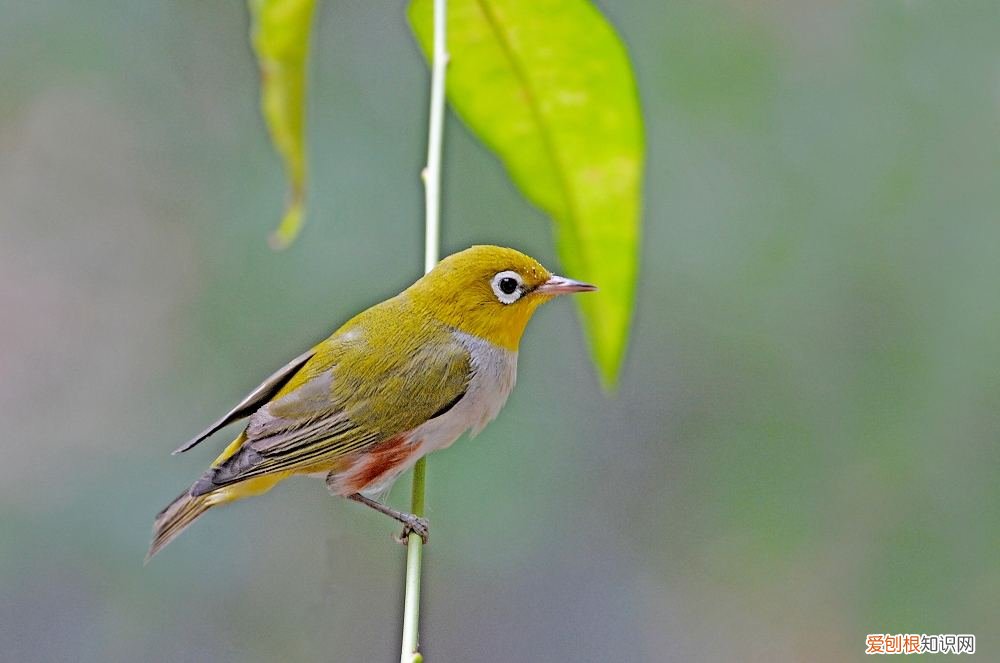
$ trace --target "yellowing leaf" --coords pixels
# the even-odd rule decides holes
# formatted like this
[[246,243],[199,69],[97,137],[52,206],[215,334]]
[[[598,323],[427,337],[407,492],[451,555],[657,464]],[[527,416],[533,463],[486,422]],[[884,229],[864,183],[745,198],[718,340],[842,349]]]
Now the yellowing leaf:
[[252,42],[259,64],[261,79],[261,106],[272,140],[284,163],[289,186],[289,198],[283,218],[269,240],[273,248],[285,248],[297,237],[303,223],[306,171],[304,132],[306,66],[315,0],[249,0],[252,22]]
[[[447,33],[450,62],[446,80],[449,102],[475,135],[497,154],[521,192],[553,218],[558,251],[567,276],[596,283],[601,291],[578,297],[593,354],[606,387],[615,383],[626,348],[637,279],[643,151],[642,123],[637,92],[628,54],[614,30],[589,0],[449,0]],[[426,54],[432,47],[432,0],[412,0],[409,11],[411,25]]]

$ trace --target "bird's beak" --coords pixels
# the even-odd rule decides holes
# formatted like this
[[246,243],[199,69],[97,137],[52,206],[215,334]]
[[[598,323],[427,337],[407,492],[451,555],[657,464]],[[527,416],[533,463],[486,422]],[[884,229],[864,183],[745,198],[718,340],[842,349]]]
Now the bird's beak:
[[558,295],[579,292],[586,292],[598,290],[596,286],[586,283],[569,279],[564,277],[553,275],[544,283],[536,288],[535,292],[548,295]]

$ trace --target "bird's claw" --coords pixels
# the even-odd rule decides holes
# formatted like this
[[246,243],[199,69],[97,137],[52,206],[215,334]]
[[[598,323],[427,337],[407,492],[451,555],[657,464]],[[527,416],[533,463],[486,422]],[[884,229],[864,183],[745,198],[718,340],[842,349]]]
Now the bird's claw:
[[403,545],[407,545],[410,534],[415,532],[422,540],[423,544],[427,544],[429,537],[429,524],[427,519],[413,515],[408,515],[403,521],[403,531],[398,535],[393,535],[394,540]]

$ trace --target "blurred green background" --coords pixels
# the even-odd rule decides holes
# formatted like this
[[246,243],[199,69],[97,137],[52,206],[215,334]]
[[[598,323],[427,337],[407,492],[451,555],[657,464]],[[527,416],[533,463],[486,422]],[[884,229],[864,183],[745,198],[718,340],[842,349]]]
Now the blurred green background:
[[[600,394],[570,302],[555,303],[537,316],[522,346],[519,383],[505,412],[481,436],[430,458],[428,500],[434,535],[427,557],[422,641],[429,661],[838,661],[862,659],[866,632],[976,633],[980,657],[996,661],[1000,644],[1000,451],[1000,148],[1000,2],[858,2],[621,0],[601,3],[633,52],[647,121],[648,163],[643,266],[633,341],[617,399]],[[273,254],[265,242],[281,211],[285,185],[258,111],[256,78],[243,3],[6,1],[0,11],[0,445],[0,659],[7,661],[387,661],[398,656],[403,559],[389,520],[326,494],[321,482],[294,479],[265,496],[211,513],[143,569],[152,515],[199,474],[228,436],[178,458],[168,452],[223,412],[262,378],[357,311],[399,290],[420,274],[427,73],[396,3],[322,2],[310,84],[310,224],[292,250]],[[496,162],[452,118],[446,134],[444,252],[483,242],[513,245],[557,268],[547,220],[521,200]],[[407,503],[405,479],[391,500]]]

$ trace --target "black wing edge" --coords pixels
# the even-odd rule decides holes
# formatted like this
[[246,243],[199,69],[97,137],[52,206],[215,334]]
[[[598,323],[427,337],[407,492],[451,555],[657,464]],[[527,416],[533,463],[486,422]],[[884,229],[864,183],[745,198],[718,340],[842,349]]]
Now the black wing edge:
[[315,349],[311,348],[288,363],[270,376],[249,394],[226,414],[190,441],[173,451],[172,455],[183,453],[191,449],[225,426],[250,415],[282,388],[295,374],[315,353]]

